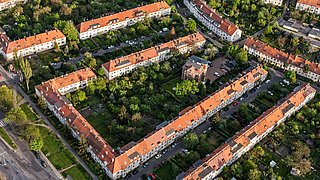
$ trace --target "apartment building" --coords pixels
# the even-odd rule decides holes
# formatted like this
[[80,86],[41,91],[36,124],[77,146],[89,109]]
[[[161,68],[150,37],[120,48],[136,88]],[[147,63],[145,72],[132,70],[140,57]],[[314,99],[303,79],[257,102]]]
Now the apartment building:
[[277,6],[281,6],[283,2],[283,0],[264,0],[264,3],[269,4],[271,4]]
[[172,52],[178,52],[184,54],[201,47],[205,44],[205,40],[203,36],[199,33],[195,33],[190,35],[170,41],[138,52],[112,60],[102,65],[102,67],[105,73],[106,77],[110,80],[123,75],[129,73],[142,66],[148,66],[152,64],[164,61],[168,59],[172,56]]
[[186,172],[179,175],[176,179],[190,180],[199,179],[206,180],[213,179],[220,173],[221,173],[224,167],[230,165],[237,160],[237,159],[248,151],[256,144],[272,131],[287,118],[296,112],[314,97],[317,91],[308,84],[304,84],[295,90],[284,99],[280,100],[278,104],[265,112],[259,117],[252,122],[242,130],[236,133],[232,138],[228,139],[225,143],[215,150],[207,157],[201,160],[200,165],[191,168]]
[[52,30],[44,33],[35,35],[36,36],[31,36],[21,39],[13,41],[11,41],[5,32],[1,32],[0,35],[0,52],[6,60],[11,60],[13,59],[15,55],[24,57],[44,51],[49,50],[54,48],[54,44],[56,43],[60,46],[62,46],[66,44],[66,38],[61,31],[57,30]]
[[171,12],[171,8],[165,1],[155,2],[155,3],[139,7],[121,12],[110,15],[95,19],[83,22],[77,26],[79,33],[79,38],[82,40],[102,34],[106,33],[109,31],[127,27],[135,24],[148,18],[159,18],[163,16],[169,15]]
[[278,67],[279,68],[291,71],[295,71],[298,75],[308,78],[314,81],[315,82],[320,82],[320,65],[319,63],[315,63],[308,60],[306,60],[298,56],[286,53],[279,50],[270,46],[269,45],[258,40],[256,40],[252,38],[248,38],[245,43],[244,45],[244,49],[248,51],[248,53],[257,57],[261,60],[274,65]]
[[96,76],[91,69],[83,69],[67,75],[44,82],[35,88],[37,96],[44,99],[48,107],[60,121],[61,123],[70,127],[73,136],[79,140],[84,137],[88,143],[88,147],[87,151],[91,154],[92,158],[103,168],[108,176],[112,179],[117,179],[126,176],[129,172],[138,167],[143,163],[168,146],[183,135],[203,122],[209,117],[231,103],[252,88],[258,83],[266,78],[267,72],[260,66],[258,66],[223,87],[195,105],[187,108],[180,112],[178,116],[168,122],[162,123],[156,130],[137,142],[131,142],[124,146],[118,154],[98,133],[72,105],[63,95],[70,92],[83,88],[88,85],[88,82],[96,78]]
[[183,66],[182,69],[182,79],[185,80],[194,80],[198,82],[206,82],[207,78],[207,71],[209,66],[209,62],[199,57],[192,55],[189,59]]
[[204,1],[200,0],[184,0],[184,3],[191,13],[204,25],[215,34],[225,41],[232,42],[239,40],[241,37],[242,31],[234,24],[227,20],[222,18],[222,16],[218,14],[215,10],[208,6]]
[[16,4],[20,2],[24,3],[28,0],[0,0],[0,11],[14,7]]
[[302,11],[304,11],[318,15],[320,14],[320,0],[297,0],[296,6],[295,9]]

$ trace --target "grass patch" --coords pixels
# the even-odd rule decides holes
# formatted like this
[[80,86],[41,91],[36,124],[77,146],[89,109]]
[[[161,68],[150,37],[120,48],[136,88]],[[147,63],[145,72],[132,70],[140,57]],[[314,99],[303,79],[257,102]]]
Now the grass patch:
[[177,175],[179,175],[180,172],[182,172],[182,169],[177,166],[177,165],[170,161],[167,161],[166,163],[154,171],[155,173],[159,179],[164,180],[175,179]]
[[0,135],[13,149],[17,149],[17,147],[15,143],[13,141],[9,135],[4,129],[2,126],[0,129]]
[[42,150],[47,156],[47,157],[50,161],[55,167],[56,169],[60,170],[68,167],[72,165],[73,164],[77,163],[75,158],[71,153],[70,151],[65,148],[60,140],[51,132],[44,128],[40,128],[40,132],[43,137],[44,143]]
[[82,166],[78,165],[76,166],[75,166],[63,172],[62,175],[65,177],[71,176],[73,178],[71,179],[78,180],[84,180],[91,179],[91,177],[86,173],[84,168]]
[[175,88],[178,82],[179,83],[182,81],[179,75],[178,77],[177,77],[162,85],[162,88],[165,90],[172,92],[174,94],[175,94],[175,90],[173,90],[174,86]]
[[31,110],[30,106],[26,103],[25,103],[20,106],[22,110],[23,110],[27,117],[27,118],[33,122],[37,121],[39,119],[37,115]]

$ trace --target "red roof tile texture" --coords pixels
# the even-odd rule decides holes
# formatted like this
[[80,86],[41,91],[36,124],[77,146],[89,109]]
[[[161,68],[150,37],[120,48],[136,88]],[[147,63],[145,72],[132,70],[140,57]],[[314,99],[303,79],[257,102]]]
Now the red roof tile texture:
[[307,65],[309,66],[309,70],[317,74],[320,74],[320,64],[309,61],[302,58],[301,57],[286,53],[270,46],[262,41],[256,40],[250,37],[246,40],[245,45],[246,46],[260,52],[265,55],[279,60],[283,62],[284,63],[291,64],[298,67],[304,67]]
[[[304,84],[297,90],[288,95],[283,102],[278,104],[262,114],[262,115],[252,122],[247,126],[214,151],[207,157],[202,160],[202,164],[195,168],[189,169],[183,179],[188,180],[192,180],[202,178],[201,173],[208,167],[212,170],[216,171],[222,167],[233,158],[234,154],[249,145],[250,141],[256,137],[258,137],[265,133],[268,129],[273,127],[277,122],[284,118],[287,112],[296,108],[311,94],[315,93],[317,91],[308,84]],[[236,151],[237,146],[241,148]]]
[[238,28],[235,24],[232,23],[227,20],[223,19],[221,15],[220,15],[213,9],[207,5],[206,4],[206,3],[201,0],[190,0],[200,9],[201,9],[204,14],[208,17],[209,17],[214,20],[214,22],[219,24],[220,25],[220,29],[224,32],[231,36],[232,35],[233,35]]
[[[109,72],[117,71],[118,70],[141,62],[150,59],[154,58],[158,56],[158,51],[167,48],[172,49],[176,48],[177,45],[184,42],[188,45],[190,45],[194,44],[198,42],[205,41],[205,39],[199,32],[193,34],[170,41],[166,43],[137,52],[133,53],[129,55],[118,58],[110,61],[102,65]],[[126,65],[118,66],[118,65],[125,61],[129,63],[124,64]]]
[[54,30],[50,31],[33,36],[31,36],[21,39],[13,41],[10,42],[9,38],[4,34],[0,34],[0,44],[6,54],[7,54],[24,49],[31,47],[35,45],[39,45],[45,43],[50,42],[56,39],[65,38],[65,37],[61,31],[59,30]]
[[109,22],[114,20],[118,20],[115,22],[120,22],[124,21],[129,18],[130,19],[132,19],[142,15],[139,14],[139,15],[136,13],[143,12],[148,14],[153,13],[159,11],[162,9],[167,9],[171,7],[165,2],[163,1],[160,2],[158,2],[143,6],[128,10],[111,15],[83,22],[77,26],[80,33],[82,33],[88,31],[91,27],[91,26],[99,24],[99,28],[104,27],[110,25]]
[[320,8],[320,0],[298,0],[297,3],[304,4],[311,6],[313,6],[319,8]]

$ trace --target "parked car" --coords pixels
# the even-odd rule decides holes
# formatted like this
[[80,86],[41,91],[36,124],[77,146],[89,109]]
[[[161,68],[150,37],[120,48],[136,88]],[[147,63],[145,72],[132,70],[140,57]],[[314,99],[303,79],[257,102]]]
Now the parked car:
[[148,176],[151,177],[152,180],[156,180],[156,175],[153,173],[149,173]]
[[138,173],[139,171],[140,170],[136,169],[132,171],[133,176],[134,175]]
[[155,157],[155,159],[159,159],[162,155],[161,154],[157,154]]
[[233,106],[237,106],[239,103],[240,102],[237,101],[233,102]]
[[219,73],[217,72],[213,73],[218,77],[220,77]]
[[41,158],[40,163],[45,169],[47,166],[44,160],[43,161]]
[[40,159],[40,156],[39,152],[35,151],[33,151],[31,152],[35,155],[37,159]]
[[177,143],[173,143],[171,146],[172,148],[176,147]]
[[143,168],[145,168],[150,164],[148,163],[144,163],[143,166]]
[[267,79],[265,83],[268,84],[270,82],[269,78],[268,81]]
[[273,95],[274,94],[270,91],[268,91],[268,95],[269,93],[272,97]]

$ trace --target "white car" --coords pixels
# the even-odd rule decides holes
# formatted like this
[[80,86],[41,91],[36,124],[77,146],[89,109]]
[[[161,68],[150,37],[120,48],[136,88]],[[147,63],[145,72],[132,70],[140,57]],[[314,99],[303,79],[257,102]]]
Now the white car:
[[269,78],[268,81],[267,79],[265,83],[268,84],[270,82]]
[[268,95],[269,93],[272,97],[273,95],[274,94],[270,91],[268,91]]
[[161,154],[157,154],[155,157],[155,159],[159,159],[162,155]]
[[220,77],[219,73],[217,72],[213,73],[218,77]]

